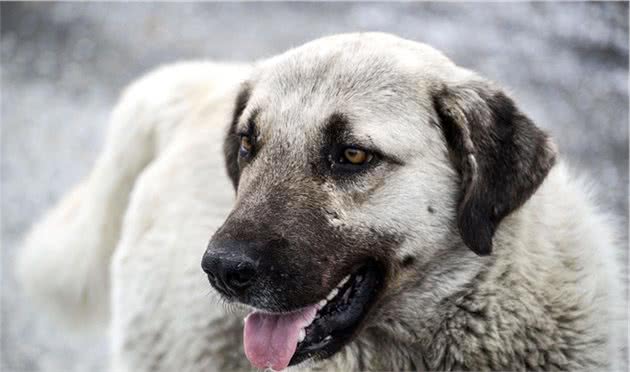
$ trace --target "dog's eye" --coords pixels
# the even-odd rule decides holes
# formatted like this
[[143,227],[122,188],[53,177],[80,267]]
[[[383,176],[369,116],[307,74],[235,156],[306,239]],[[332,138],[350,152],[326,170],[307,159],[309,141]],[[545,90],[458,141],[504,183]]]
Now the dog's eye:
[[377,151],[372,151],[361,148],[354,145],[336,145],[331,148],[330,152],[327,156],[327,165],[335,176],[343,177],[355,175],[363,172],[375,166],[380,163],[381,157],[380,153]]
[[340,159],[339,158],[340,163],[349,163],[355,165],[362,165],[368,163],[373,159],[373,155],[363,150],[357,148],[349,147],[344,150]]
[[239,151],[241,156],[245,157],[249,155],[252,151],[254,146],[250,137],[251,136],[245,135],[241,135],[240,144],[240,149]]

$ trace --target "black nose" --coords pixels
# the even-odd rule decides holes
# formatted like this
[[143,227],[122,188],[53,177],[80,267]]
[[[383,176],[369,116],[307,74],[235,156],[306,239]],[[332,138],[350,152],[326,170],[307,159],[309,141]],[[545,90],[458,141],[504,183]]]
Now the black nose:
[[237,296],[241,294],[254,283],[256,276],[256,264],[251,258],[246,255],[223,252],[219,252],[208,250],[205,254],[202,260],[202,269],[207,273],[210,283],[219,291],[228,296]]

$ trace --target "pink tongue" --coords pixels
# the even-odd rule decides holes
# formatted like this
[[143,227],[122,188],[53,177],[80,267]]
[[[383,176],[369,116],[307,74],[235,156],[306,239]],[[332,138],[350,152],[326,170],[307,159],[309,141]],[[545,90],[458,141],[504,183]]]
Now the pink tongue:
[[246,317],[244,329],[244,346],[246,356],[255,367],[263,369],[269,367],[277,371],[281,370],[287,367],[296,349],[300,330],[312,322],[317,312],[316,305],[312,305],[290,314],[268,314],[254,311]]

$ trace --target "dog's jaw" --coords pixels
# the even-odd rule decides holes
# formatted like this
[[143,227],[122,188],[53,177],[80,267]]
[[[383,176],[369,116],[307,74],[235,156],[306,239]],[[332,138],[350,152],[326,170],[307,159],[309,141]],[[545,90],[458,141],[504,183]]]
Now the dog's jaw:
[[244,347],[246,355],[252,364],[258,368],[271,368],[275,370],[281,370],[291,365],[295,365],[310,359],[322,360],[330,357],[347,345],[363,326],[364,320],[376,301],[383,283],[382,273],[377,264],[370,262],[342,279],[326,296],[318,302],[288,313],[272,313],[254,309],[245,319],[244,336]]

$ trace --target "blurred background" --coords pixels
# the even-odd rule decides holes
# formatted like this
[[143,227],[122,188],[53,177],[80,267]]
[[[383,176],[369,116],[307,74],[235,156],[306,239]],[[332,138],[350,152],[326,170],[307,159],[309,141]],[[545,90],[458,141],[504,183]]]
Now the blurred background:
[[620,255],[627,264],[628,188],[628,3],[520,3],[516,4],[406,3],[195,3],[0,3],[1,142],[2,294],[1,371],[106,371],[106,335],[70,336],[22,298],[11,271],[20,240],[31,224],[67,190],[88,172],[102,143],[109,113],[121,89],[140,74],[159,65],[182,59],[205,59],[247,61],[270,56],[317,37],[338,32],[380,30],[430,44],[443,51],[458,64],[471,68],[500,83],[514,96],[522,109],[540,126],[551,132],[568,164],[594,181],[601,209],[618,216],[624,240]]

